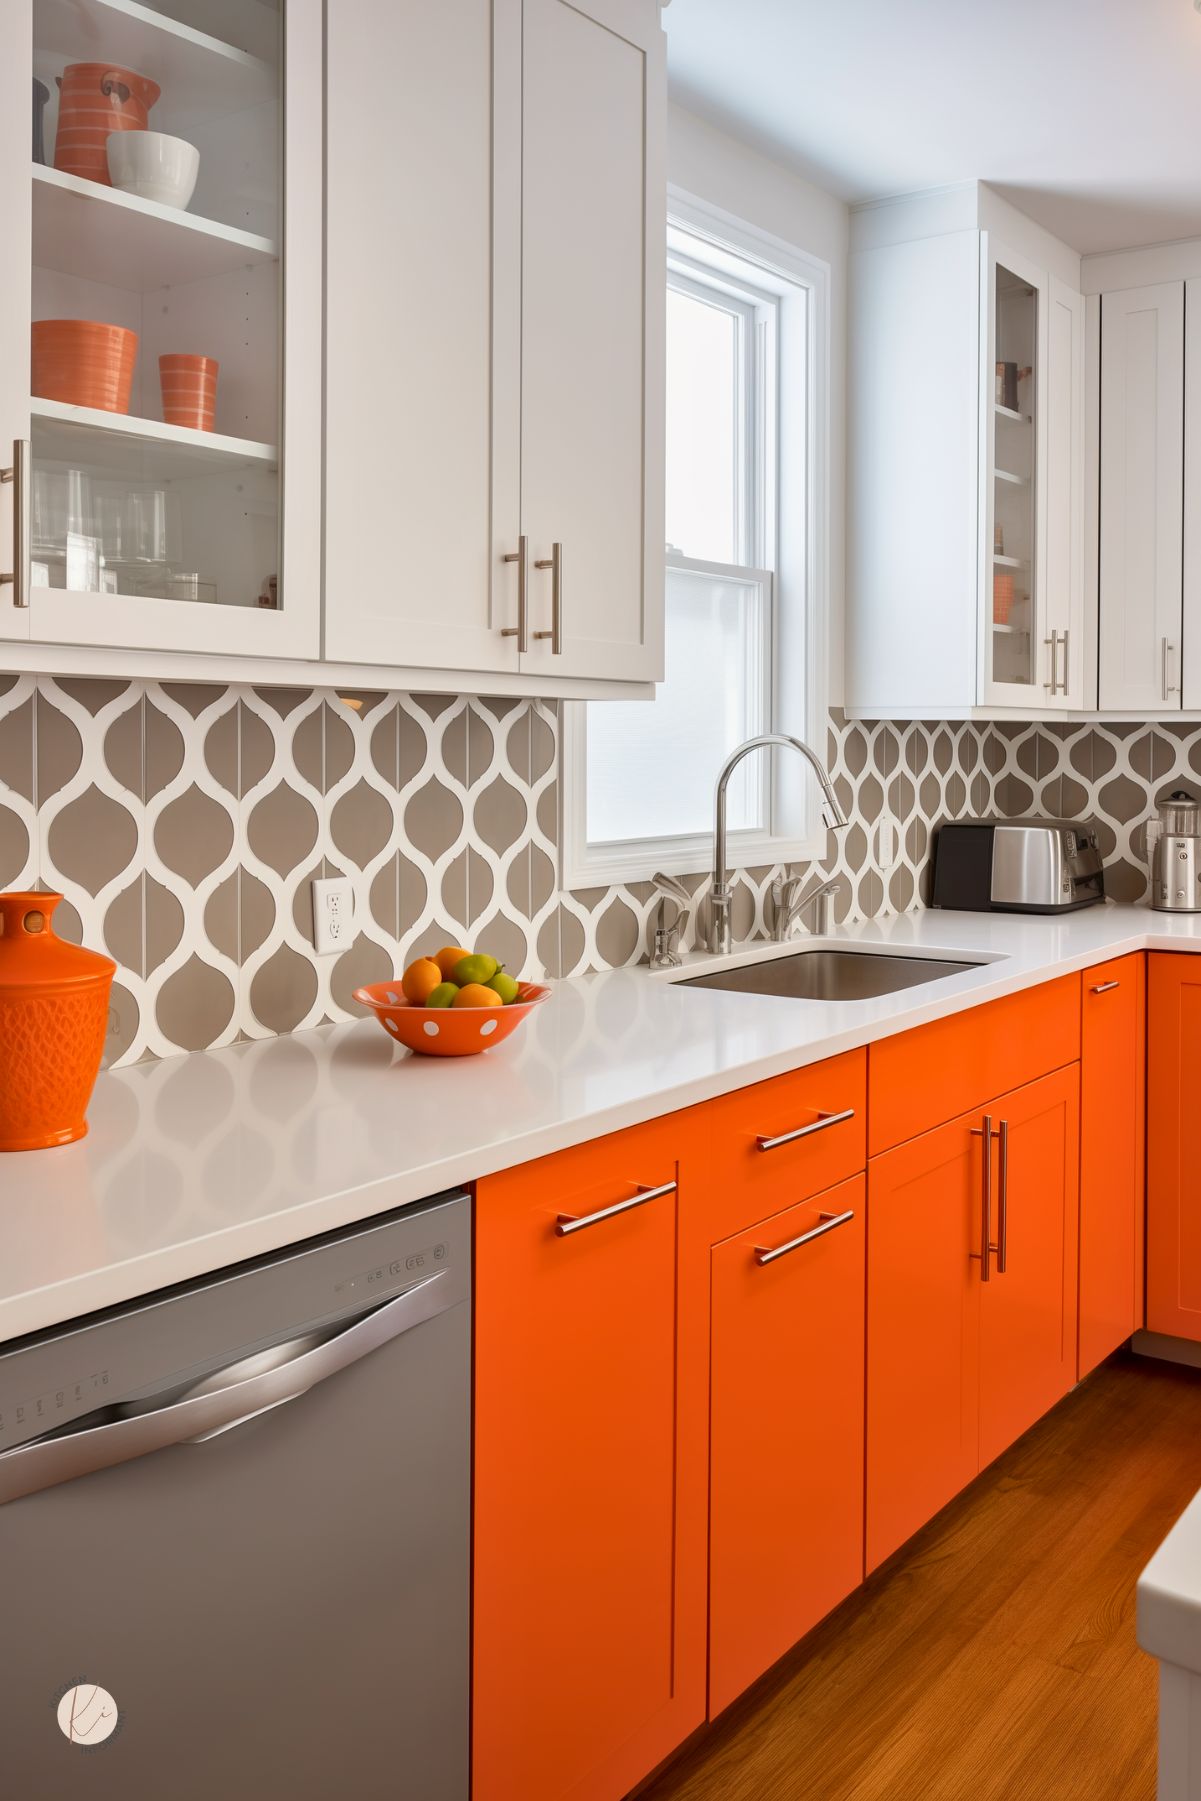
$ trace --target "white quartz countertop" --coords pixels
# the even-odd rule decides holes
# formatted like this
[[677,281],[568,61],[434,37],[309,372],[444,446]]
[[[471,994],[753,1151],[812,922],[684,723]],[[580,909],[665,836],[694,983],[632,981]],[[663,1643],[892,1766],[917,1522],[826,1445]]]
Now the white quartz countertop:
[[[1201,919],[1107,904],[1057,917],[921,912],[794,943],[785,950],[840,945],[984,960],[970,971],[875,999],[831,1003],[678,987],[642,966],[564,981],[509,1042],[473,1059],[416,1058],[396,1047],[372,1020],[124,1068],[101,1075],[89,1110],[90,1133],[76,1145],[41,1152],[0,1154],[0,1342],[268,1252],[582,1141],[632,1125],[1128,952],[1146,949],[1201,951]],[[695,956],[685,974],[726,966],[716,958]],[[754,957],[779,955],[782,947],[756,946]]]

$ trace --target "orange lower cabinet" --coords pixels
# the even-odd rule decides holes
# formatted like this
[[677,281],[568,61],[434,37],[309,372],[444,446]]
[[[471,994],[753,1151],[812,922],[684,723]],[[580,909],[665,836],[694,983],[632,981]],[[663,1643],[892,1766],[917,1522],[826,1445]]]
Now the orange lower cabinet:
[[990,1280],[980,1286],[980,1466],[987,1465],[1068,1392],[1075,1382],[1076,1358],[1079,1102],[1079,1069],[1074,1064],[991,1103],[994,1143]]
[[983,1223],[983,1143],[980,1114],[967,1115],[872,1160],[868,1170],[866,1521],[866,1564],[869,1571],[888,1557],[970,1481],[978,1472],[980,1252]]
[[488,1178],[478,1185],[476,1209],[475,1479],[473,1801],[618,1801],[703,1720],[705,1647],[704,1408],[706,1320],[702,1285],[694,1318],[677,1292],[677,1225],[689,1188],[688,1115],[679,1115]]
[[1201,957],[1185,954],[1151,954],[1148,971],[1147,1158],[1146,1323],[1149,1331],[1201,1341],[1201,1166],[1197,1146],[1198,1098],[1201,1094]]
[[711,1260],[710,1629],[709,1713],[716,1715],[860,1583],[863,1577],[863,1422],[865,1231],[865,1181],[859,1176],[714,1247]]
[[1086,1375],[1143,1324],[1142,1250],[1144,1234],[1145,960],[1141,952],[1085,971],[1082,978],[1082,1005],[1078,1377]]

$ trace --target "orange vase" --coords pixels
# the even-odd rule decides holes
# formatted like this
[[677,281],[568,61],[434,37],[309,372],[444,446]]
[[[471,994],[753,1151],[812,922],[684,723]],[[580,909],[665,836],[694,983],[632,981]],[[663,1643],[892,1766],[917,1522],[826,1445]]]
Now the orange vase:
[[58,894],[29,892],[0,894],[0,1151],[27,1150],[67,1144],[87,1132],[86,1111],[98,1071],[106,1034],[111,984],[117,966],[109,957],[60,940],[52,930],[51,915],[63,897]]

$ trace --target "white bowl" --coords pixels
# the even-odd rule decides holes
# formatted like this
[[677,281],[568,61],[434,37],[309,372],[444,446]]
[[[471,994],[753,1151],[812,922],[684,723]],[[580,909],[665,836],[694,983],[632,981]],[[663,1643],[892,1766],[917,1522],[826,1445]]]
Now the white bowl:
[[115,188],[140,198],[180,209],[187,209],[198,177],[199,153],[196,147],[181,138],[150,130],[129,130],[109,134],[106,146],[110,179]]

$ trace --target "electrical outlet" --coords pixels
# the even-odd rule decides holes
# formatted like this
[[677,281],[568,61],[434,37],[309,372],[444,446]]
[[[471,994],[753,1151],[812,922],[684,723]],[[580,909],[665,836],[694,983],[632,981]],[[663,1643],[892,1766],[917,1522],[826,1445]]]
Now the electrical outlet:
[[899,830],[896,820],[886,813],[878,821],[876,831],[877,865],[882,871],[891,868],[897,860],[899,845]]
[[318,954],[335,954],[350,946],[353,936],[354,896],[352,882],[346,878],[314,879],[312,886],[315,949]]

